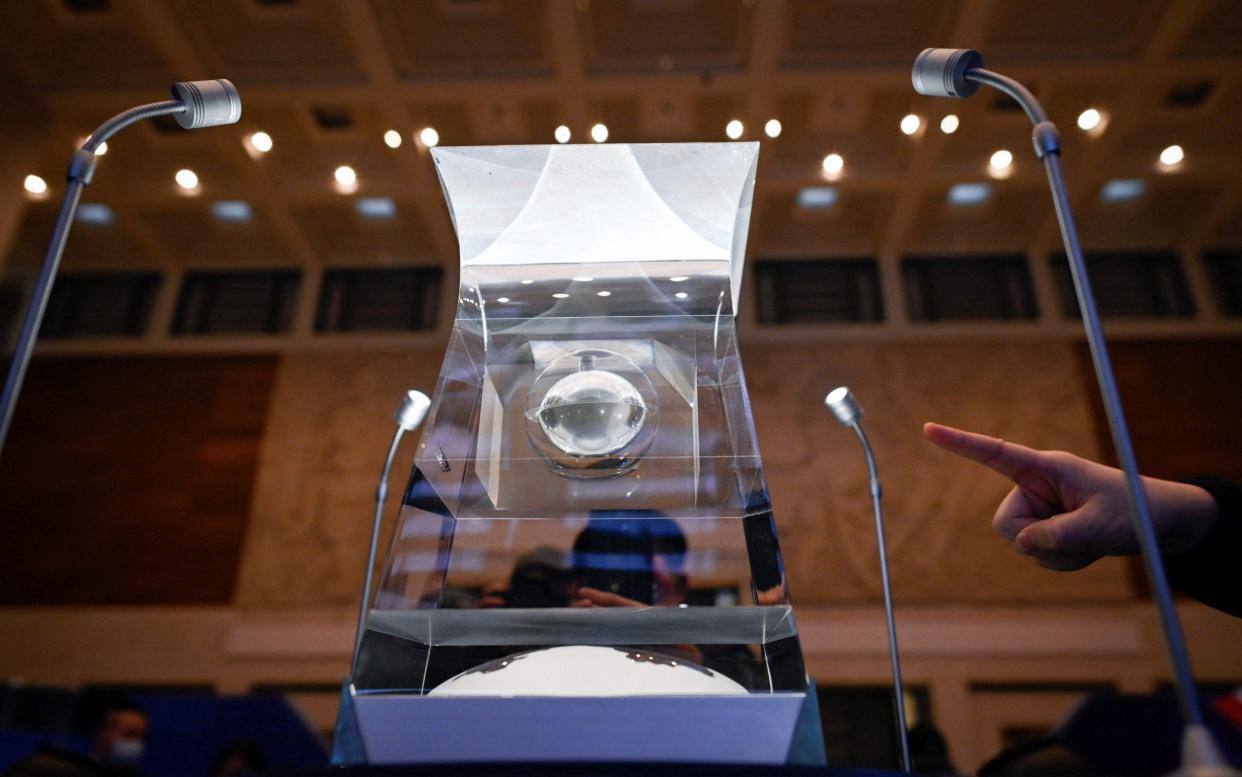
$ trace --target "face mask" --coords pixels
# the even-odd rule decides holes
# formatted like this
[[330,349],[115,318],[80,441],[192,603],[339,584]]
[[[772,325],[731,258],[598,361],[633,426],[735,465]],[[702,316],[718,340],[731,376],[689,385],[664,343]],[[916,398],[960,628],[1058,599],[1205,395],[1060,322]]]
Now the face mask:
[[144,750],[144,744],[142,740],[134,739],[117,739],[111,743],[108,755],[108,761],[116,765],[129,766],[135,765],[141,760]]

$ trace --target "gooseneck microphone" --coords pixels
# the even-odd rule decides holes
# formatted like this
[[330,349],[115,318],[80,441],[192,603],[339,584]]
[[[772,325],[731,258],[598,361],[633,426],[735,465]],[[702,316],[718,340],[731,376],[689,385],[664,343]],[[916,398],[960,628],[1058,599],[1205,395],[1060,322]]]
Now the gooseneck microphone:
[[853,430],[860,441],[867,463],[875,522],[891,664],[896,728],[903,771],[910,773],[912,769],[910,758],[904,702],[904,690],[899,659],[899,653],[892,599],[881,502],[882,491],[874,455],[868,439],[861,425],[862,409],[847,387],[843,386],[831,390],[825,398],[825,404],[842,425]]
[[97,161],[96,149],[129,124],[153,117],[172,114],[183,128],[191,129],[235,123],[241,118],[240,94],[229,80],[219,79],[175,83],[171,90],[172,99],[138,106],[118,114],[100,125],[72,155],[67,173],[68,185],[47,251],[26,313],[0,400],[0,454],[2,454],[16,404],[55,278],[84,187],[92,181]]
[[1182,745],[1182,763],[1179,774],[1237,774],[1228,768],[1203,721],[1183,635],[1170,592],[1150,514],[1149,501],[1141,479],[1072,213],[1060,165],[1060,134],[1034,95],[1015,79],[984,69],[982,57],[974,50],[930,48],[917,55],[912,70],[912,85],[919,94],[941,97],[968,97],[982,84],[1011,96],[1022,108],[1034,126],[1032,136],[1035,154],[1044,165],[1106,414],[1117,458],[1125,475],[1132,525],[1139,543],[1150,588],[1157,603],[1164,638],[1173,669],[1178,700],[1185,726]]
[[365,628],[367,609],[370,600],[378,542],[388,488],[388,478],[401,438],[405,432],[413,432],[422,424],[430,406],[430,400],[426,394],[416,390],[406,391],[394,416],[397,426],[381,471],[376,490],[373,524],[355,641],[351,662],[351,672],[357,660]]

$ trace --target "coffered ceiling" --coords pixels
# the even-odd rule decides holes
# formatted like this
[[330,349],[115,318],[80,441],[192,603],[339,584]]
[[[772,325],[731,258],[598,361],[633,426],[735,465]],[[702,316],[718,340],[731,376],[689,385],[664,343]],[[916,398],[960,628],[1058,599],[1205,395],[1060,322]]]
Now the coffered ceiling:
[[[588,142],[592,124],[607,124],[609,142],[724,141],[726,123],[743,122],[743,140],[762,140],[751,253],[773,256],[881,256],[958,251],[1053,249],[1058,237],[1024,116],[993,93],[960,102],[920,97],[909,88],[909,63],[927,45],[974,47],[995,67],[1031,83],[1065,136],[1065,158],[1086,244],[1100,248],[1227,244],[1242,239],[1242,159],[1237,121],[1242,117],[1242,13],[1228,0],[666,0],[29,0],[6,3],[0,33],[0,73],[32,94],[50,119],[31,170],[52,187],[41,202],[32,196],[10,255],[14,269],[38,264],[54,215],[63,167],[74,145],[102,119],[133,104],[161,99],[172,81],[226,76],[239,86],[245,105],[240,125],[190,132],[148,121],[116,137],[85,200],[109,205],[116,219],[71,244],[65,268],[456,264],[452,229],[420,130],[433,126],[442,144],[551,143],[556,126],[567,125],[575,142]],[[990,184],[988,201],[967,208],[948,203],[949,187],[965,181]],[[1126,202],[1102,202],[1101,187],[1111,179],[1139,179],[1142,194]],[[836,202],[822,210],[799,207],[797,193],[808,186],[834,186]],[[209,207],[220,200],[249,202],[254,216],[242,223],[219,221]],[[395,219],[363,218],[355,205],[363,197],[391,198]],[[1002,177],[991,174],[988,159],[998,149],[1011,149],[1015,161]],[[1089,106],[1104,112],[1103,130],[1081,131],[1075,120]],[[342,194],[332,172],[343,164],[357,171],[357,190]],[[201,185],[187,193],[173,182],[181,167],[195,170]],[[257,154],[244,140],[258,130],[274,139],[270,153]],[[1182,145],[1186,160],[1169,168],[1158,163],[1162,148]],[[820,162],[831,152],[845,160],[837,179],[828,181]],[[921,118],[918,132],[903,135],[898,123],[911,112]],[[940,120],[952,111],[961,122],[955,134],[941,133]],[[765,136],[764,123],[775,118],[782,124],[779,137]],[[394,150],[382,138],[391,128],[403,139]]]

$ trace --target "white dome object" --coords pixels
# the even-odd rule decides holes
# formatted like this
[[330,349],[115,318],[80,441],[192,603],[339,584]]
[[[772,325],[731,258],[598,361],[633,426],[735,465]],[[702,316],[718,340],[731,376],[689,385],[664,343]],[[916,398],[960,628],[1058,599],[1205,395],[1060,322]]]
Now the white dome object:
[[540,426],[551,442],[562,451],[575,456],[593,456],[611,453],[624,448],[641,431],[646,414],[645,402],[635,386],[625,378],[605,370],[589,369],[572,373],[559,380],[550,388],[540,404],[538,415]]
[[561,646],[517,654],[481,665],[451,678],[430,691],[427,695],[440,697],[473,696],[611,697],[618,696],[719,696],[750,695],[742,685],[719,673],[683,659],[641,648],[594,646]]

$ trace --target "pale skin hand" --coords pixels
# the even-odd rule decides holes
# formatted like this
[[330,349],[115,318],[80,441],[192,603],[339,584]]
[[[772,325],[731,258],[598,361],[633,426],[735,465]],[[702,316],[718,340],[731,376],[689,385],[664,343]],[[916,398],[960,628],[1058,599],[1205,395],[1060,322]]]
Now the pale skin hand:
[[[929,422],[922,429],[926,438],[942,448],[988,467],[1016,484],[999,506],[993,519],[993,528],[1022,553],[1031,556],[1044,568],[1060,571],[1079,570],[1104,556],[1137,554],[1140,550],[1132,527],[1123,472],[1061,451],[1043,451]],[[1189,551],[1206,537],[1217,519],[1218,505],[1208,492],[1197,486],[1143,477],[1161,552],[1168,554]]]

